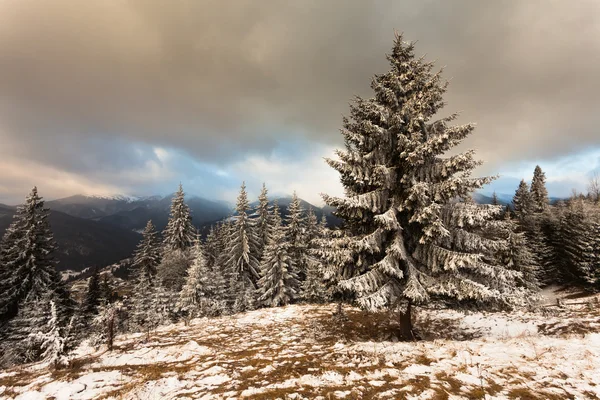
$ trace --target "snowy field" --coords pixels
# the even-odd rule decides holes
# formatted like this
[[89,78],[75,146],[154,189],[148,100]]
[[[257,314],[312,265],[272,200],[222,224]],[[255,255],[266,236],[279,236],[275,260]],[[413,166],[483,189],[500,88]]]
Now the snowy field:
[[179,324],[162,327],[153,334],[148,342],[143,334],[119,335],[113,353],[81,346],[71,368],[50,373],[41,363],[0,373],[0,398],[35,399],[161,399],[184,398],[217,399],[335,399],[463,399],[600,399],[600,308],[591,297],[566,301],[591,304],[570,305],[564,308],[550,307],[539,313],[467,313],[419,310],[417,323],[424,340],[414,343],[398,343],[393,336],[394,326],[384,323],[388,316],[384,314],[370,314],[348,307],[345,322],[332,318],[335,305],[314,306],[300,305],[260,310],[230,317],[193,320],[190,326]]

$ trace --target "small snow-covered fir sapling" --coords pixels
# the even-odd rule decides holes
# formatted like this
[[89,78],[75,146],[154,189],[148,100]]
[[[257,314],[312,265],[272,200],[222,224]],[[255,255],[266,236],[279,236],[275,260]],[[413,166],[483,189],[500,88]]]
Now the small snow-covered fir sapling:
[[51,300],[50,303],[50,317],[45,328],[45,331],[40,331],[30,334],[29,340],[40,344],[41,351],[43,351],[41,355],[42,361],[48,362],[53,368],[59,368],[67,365],[68,363],[66,338],[61,333],[61,329],[57,315],[57,310],[56,303]]
[[109,351],[113,350],[114,339],[117,332],[118,321],[121,304],[115,303],[105,303],[99,307],[99,311],[98,314],[94,320],[95,334],[93,338],[93,343],[98,344],[106,344]]
[[473,124],[451,125],[457,114],[435,119],[444,105],[443,96],[448,88],[440,73],[433,72],[434,64],[414,56],[414,43],[407,43],[397,34],[392,51],[387,57],[391,67],[388,72],[374,77],[371,86],[375,95],[368,99],[357,97],[350,108],[350,117],[344,118],[342,132],[346,149],[337,151],[337,159],[327,159],[328,164],[339,172],[347,196],[341,197],[324,196],[325,202],[336,209],[336,215],[343,220],[343,232],[333,237],[326,258],[334,270],[341,287],[352,291],[360,305],[368,309],[392,308],[400,310],[400,334],[405,340],[414,338],[411,313],[411,306],[445,299],[457,304],[468,301],[484,304],[508,301],[518,284],[517,279],[520,274],[494,262],[494,255],[501,244],[481,235],[486,225],[502,210],[499,206],[475,204],[467,201],[475,190],[492,181],[491,177],[475,178],[470,175],[478,164],[472,151],[444,156],[475,130]]

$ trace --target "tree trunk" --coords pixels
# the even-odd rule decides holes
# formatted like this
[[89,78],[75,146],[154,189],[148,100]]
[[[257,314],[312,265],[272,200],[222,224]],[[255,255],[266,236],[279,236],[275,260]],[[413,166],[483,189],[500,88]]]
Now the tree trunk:
[[107,340],[108,350],[111,351],[113,350],[114,334],[114,319],[112,316],[108,319],[107,324]]
[[399,320],[400,324],[400,339],[404,341],[412,341],[416,339],[413,332],[412,317],[412,303],[409,301],[405,312],[401,312]]

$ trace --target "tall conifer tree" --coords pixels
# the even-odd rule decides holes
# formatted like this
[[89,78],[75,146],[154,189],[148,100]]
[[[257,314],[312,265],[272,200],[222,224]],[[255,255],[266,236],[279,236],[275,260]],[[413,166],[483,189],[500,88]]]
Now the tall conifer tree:
[[450,126],[456,115],[438,120],[433,120],[444,105],[443,98],[447,85],[438,73],[433,73],[433,64],[414,57],[414,45],[405,43],[399,35],[387,60],[391,63],[391,71],[374,77],[371,86],[376,95],[369,99],[357,97],[350,110],[350,118],[344,118],[343,131],[346,149],[337,153],[339,160],[328,160],[329,165],[339,172],[347,198],[324,197],[326,203],[336,208],[336,214],[344,220],[344,234],[333,241],[329,259],[337,268],[341,287],[352,290],[362,306],[372,309],[391,307],[401,309],[401,337],[412,338],[411,305],[425,303],[437,299],[471,300],[483,304],[503,302],[510,297],[518,274],[492,262],[494,245],[478,233],[501,208],[453,201],[458,198],[467,199],[477,189],[490,182],[493,178],[471,178],[472,170],[480,163],[474,160],[472,151],[443,158],[443,154],[457,145],[474,130],[473,124]]
[[268,192],[264,182],[259,197],[259,203],[256,212],[257,216],[256,225],[258,240],[258,248],[259,260],[262,256],[263,252],[268,242],[272,227],[272,219],[268,197]]
[[157,273],[157,268],[160,263],[161,255],[160,241],[158,237],[158,234],[151,220],[149,220],[144,230],[142,239],[137,248],[134,257],[133,267],[137,274],[144,274],[149,281],[149,282],[153,282]]
[[181,183],[178,190],[173,197],[171,207],[169,220],[163,234],[164,248],[165,252],[177,250],[184,251],[190,248],[194,241],[194,237],[195,229],[192,224],[191,212],[185,201],[185,195]]
[[248,213],[250,209],[246,191],[245,183],[243,183],[237,200],[236,213],[229,238],[228,255],[227,264],[232,274],[236,275],[238,280],[242,280],[246,286],[255,287],[256,283],[259,278],[259,262],[257,258],[259,249],[259,241],[255,230],[254,221],[250,219]]
[[529,187],[525,181],[522,179],[513,197],[513,210],[518,220],[523,224],[528,220],[531,215],[533,211],[533,204],[531,194],[529,190]]
[[95,267],[92,274],[88,280],[86,290],[82,304],[82,312],[87,316],[97,314],[98,310],[101,300],[101,296],[99,274],[98,268]]
[[15,316],[19,308],[19,304],[27,298],[32,299],[39,299],[46,297],[55,301],[59,320],[63,322],[68,320],[73,311],[73,303],[69,292],[56,269],[57,262],[54,257],[56,246],[48,219],[49,215],[49,209],[45,208],[43,198],[38,195],[37,187],[34,187],[26,199],[26,203],[18,207],[13,222],[4,236],[1,257],[4,270],[1,285],[5,291],[0,297],[0,324]]
[[549,204],[548,192],[545,185],[546,179],[545,175],[540,166],[538,164],[534,170],[533,178],[531,184],[530,192],[533,211],[537,213],[543,212],[547,208]]
[[302,281],[306,278],[307,260],[307,248],[306,225],[306,220],[303,214],[304,212],[296,192],[294,191],[291,201],[287,208],[288,214],[286,217],[286,238],[290,246],[289,250],[289,254],[298,272],[298,278]]
[[259,301],[268,306],[279,306],[288,304],[297,298],[299,293],[299,284],[293,261],[288,253],[290,246],[286,240],[284,231],[278,209],[276,206],[273,215],[273,225],[267,246],[261,261],[261,277],[259,281]]

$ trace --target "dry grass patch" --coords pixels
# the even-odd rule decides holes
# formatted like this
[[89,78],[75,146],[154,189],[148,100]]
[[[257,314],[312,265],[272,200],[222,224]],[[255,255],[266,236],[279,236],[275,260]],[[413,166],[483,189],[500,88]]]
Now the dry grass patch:
[[536,390],[528,388],[521,387],[519,388],[513,388],[508,391],[508,396],[510,399],[521,400],[562,400],[566,399],[573,398],[572,396],[560,396],[549,392]]
[[567,324],[563,322],[558,323],[545,323],[538,325],[538,331],[540,334],[548,336],[565,337],[572,335],[578,335],[584,338],[586,334],[593,333],[598,331],[598,327],[592,326],[590,322],[586,321],[574,321]]
[[435,374],[436,378],[443,386],[447,388],[451,391],[450,393],[457,395],[461,393],[461,387],[463,386],[462,382],[452,376],[449,375],[445,372],[439,372]]
[[354,309],[345,309],[343,317],[339,317],[333,316],[333,310],[331,315],[320,315],[312,321],[312,326],[308,327],[313,333],[319,344],[328,345],[338,342],[356,342],[373,341],[377,342],[388,341],[397,341],[399,329],[398,318],[395,313],[385,312],[369,312],[352,308]]

